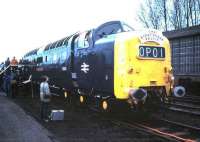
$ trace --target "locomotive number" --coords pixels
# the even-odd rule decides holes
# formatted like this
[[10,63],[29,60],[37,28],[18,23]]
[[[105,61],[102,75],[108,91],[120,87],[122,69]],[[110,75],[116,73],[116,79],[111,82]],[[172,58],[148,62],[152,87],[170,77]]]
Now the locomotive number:
[[146,58],[165,58],[165,49],[163,47],[159,47],[145,46],[140,46],[139,49],[139,57]]

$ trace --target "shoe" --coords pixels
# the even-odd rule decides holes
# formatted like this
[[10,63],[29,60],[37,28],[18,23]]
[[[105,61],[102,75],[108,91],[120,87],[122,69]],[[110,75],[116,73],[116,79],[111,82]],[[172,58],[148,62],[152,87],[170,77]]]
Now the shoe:
[[43,120],[46,122],[49,122],[49,120],[47,119]]

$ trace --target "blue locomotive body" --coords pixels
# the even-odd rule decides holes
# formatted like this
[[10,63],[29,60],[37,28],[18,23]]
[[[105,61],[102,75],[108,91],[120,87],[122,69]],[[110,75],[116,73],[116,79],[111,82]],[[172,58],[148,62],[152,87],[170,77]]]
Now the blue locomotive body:
[[[154,96],[166,97],[170,91],[170,87],[172,87],[171,78],[170,49],[168,41],[159,31],[148,31],[143,33],[143,34],[133,30],[130,26],[120,21],[112,21],[101,25],[95,29],[82,32],[78,32],[65,38],[49,44],[47,46],[31,51],[24,56],[23,60],[27,60],[33,65],[30,71],[32,75],[32,80],[39,83],[39,80],[42,75],[47,75],[50,79],[50,85],[56,88],[63,90],[65,95],[68,93],[75,94],[75,96],[79,96],[80,103],[84,103],[87,98],[91,97],[103,100],[101,105],[104,110],[108,110],[110,100],[118,100],[132,104],[137,102],[131,98],[133,102],[128,101],[131,95],[139,90],[139,94],[143,96],[141,100],[143,104],[147,96],[147,91],[152,91],[162,93]],[[155,72],[152,68],[145,68],[150,66],[155,65],[159,67],[159,71]],[[142,54],[150,56],[143,57],[139,57],[140,53],[140,47],[143,47]],[[152,76],[147,78],[148,74]],[[166,49],[166,55],[164,54]]]
[[[109,93],[109,96],[114,94],[114,88],[113,83],[114,78],[113,74],[114,66],[114,50],[115,34],[128,31],[132,31],[131,27],[129,27],[123,23],[119,21],[112,21],[104,24],[95,29],[83,32],[79,32],[57,41],[49,44],[47,46],[36,49],[28,53],[24,56],[23,60],[27,60],[35,65],[31,70],[33,76],[33,80],[38,81],[42,75],[46,75],[50,77],[50,84],[57,87],[62,88],[66,90],[71,90],[74,88],[85,89],[83,90],[87,92],[91,92],[91,90],[95,90],[97,92],[105,92],[103,93],[106,97]],[[126,26],[126,29],[123,27]]]

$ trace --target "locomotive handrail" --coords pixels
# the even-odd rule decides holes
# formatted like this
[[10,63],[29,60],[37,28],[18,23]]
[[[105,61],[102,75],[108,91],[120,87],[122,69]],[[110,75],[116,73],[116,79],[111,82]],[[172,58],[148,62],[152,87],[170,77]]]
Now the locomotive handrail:
[[22,83],[25,84],[30,83],[32,80],[32,75],[30,75],[28,79],[28,80],[23,81]]
[[0,75],[4,73],[11,65],[8,65],[4,70],[0,72]]

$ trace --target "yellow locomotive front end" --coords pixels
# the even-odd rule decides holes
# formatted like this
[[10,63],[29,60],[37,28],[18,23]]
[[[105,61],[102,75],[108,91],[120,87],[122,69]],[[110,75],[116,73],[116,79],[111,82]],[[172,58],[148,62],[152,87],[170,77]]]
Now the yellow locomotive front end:
[[161,33],[155,30],[149,30],[142,32],[134,32],[126,33],[119,35],[116,39],[114,53],[114,88],[115,98],[123,100],[127,100],[131,99],[131,103],[137,104],[139,102],[145,103],[146,99],[150,97],[154,98],[155,97],[160,98],[160,100],[169,96],[173,85],[173,79],[171,61],[171,56],[170,47],[168,39],[164,37]]

